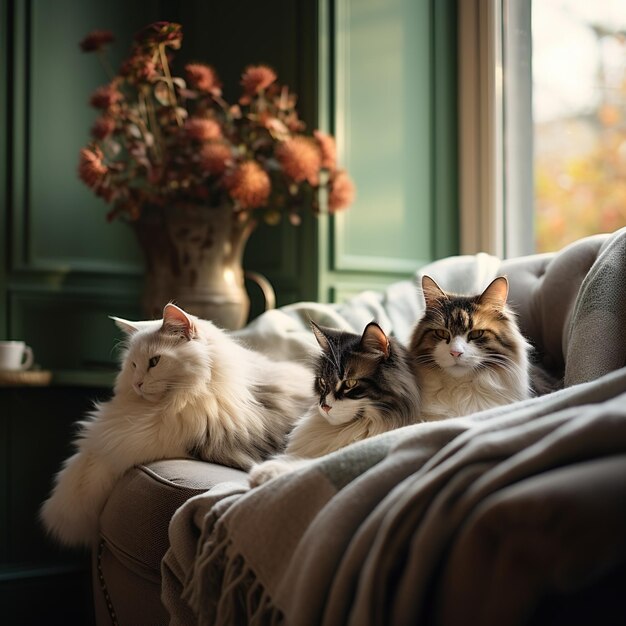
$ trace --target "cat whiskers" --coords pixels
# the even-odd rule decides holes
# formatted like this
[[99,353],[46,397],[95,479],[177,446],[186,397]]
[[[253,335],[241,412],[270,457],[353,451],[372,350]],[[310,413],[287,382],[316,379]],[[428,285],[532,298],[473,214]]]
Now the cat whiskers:
[[114,340],[114,344],[111,348],[110,353],[109,351],[109,356],[113,357],[116,352],[119,354],[123,353],[129,349],[129,342],[128,338],[122,338]]
[[430,366],[438,366],[434,358],[431,354],[426,353],[421,355],[417,355],[413,357],[413,362],[414,364]]
[[477,368],[483,369],[492,366],[499,366],[513,374],[516,371],[518,367],[514,359],[504,354],[490,354],[481,360]]
[[193,389],[195,386],[188,383],[181,383],[169,382],[165,384],[165,389],[169,391],[170,390],[175,390],[179,391],[182,390],[184,391]]

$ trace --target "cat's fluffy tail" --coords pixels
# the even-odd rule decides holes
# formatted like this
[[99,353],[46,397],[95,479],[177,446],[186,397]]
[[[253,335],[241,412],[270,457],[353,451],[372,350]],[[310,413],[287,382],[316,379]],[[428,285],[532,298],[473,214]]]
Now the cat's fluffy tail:
[[99,515],[111,490],[115,477],[114,472],[88,452],[78,452],[66,461],[62,470],[57,474],[55,486],[50,496],[41,506],[40,517],[47,531],[61,543],[71,546],[91,546],[97,539]]

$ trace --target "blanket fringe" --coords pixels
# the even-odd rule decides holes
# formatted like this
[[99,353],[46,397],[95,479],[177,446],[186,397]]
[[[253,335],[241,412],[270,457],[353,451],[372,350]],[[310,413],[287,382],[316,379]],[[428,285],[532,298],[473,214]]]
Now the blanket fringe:
[[282,612],[273,605],[271,597],[252,569],[247,564],[241,554],[235,552],[223,524],[217,522],[209,539],[203,543],[194,565],[194,573],[186,582],[183,597],[198,616],[198,626],[231,626],[235,624],[247,624],[251,626],[278,626],[284,623]]

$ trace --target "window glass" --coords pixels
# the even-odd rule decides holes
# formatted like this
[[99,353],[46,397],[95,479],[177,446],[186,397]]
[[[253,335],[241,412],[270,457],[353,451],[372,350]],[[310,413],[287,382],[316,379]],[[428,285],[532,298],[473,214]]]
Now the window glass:
[[532,61],[534,141],[535,218],[534,223],[535,249],[539,252],[556,250],[578,238],[600,232],[610,232],[626,224],[626,1],[620,0],[532,0]]

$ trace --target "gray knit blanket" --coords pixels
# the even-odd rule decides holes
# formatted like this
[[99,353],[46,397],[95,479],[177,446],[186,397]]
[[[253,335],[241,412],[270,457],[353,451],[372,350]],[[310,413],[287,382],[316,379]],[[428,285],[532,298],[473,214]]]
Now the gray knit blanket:
[[174,625],[286,624],[291,626],[455,624],[520,625],[546,593],[572,593],[609,573],[626,557],[626,368],[597,380],[525,402],[464,418],[414,425],[367,440],[311,462],[309,466],[250,491],[242,485],[224,483],[188,501],[175,515],[170,526],[171,546],[163,562],[163,601]]
[[[580,289],[568,328],[566,388],[556,393],[466,417],[405,427],[344,448],[251,491],[243,484],[224,483],[190,500],[177,511],[170,525],[170,547],[162,563],[162,598],[174,625],[286,624],[292,626],[455,624],[522,624],[547,594],[573,594],[601,579],[626,562],[626,285],[626,229],[608,239]],[[303,304],[265,315],[240,334],[250,344],[280,356],[306,359],[312,348],[307,319],[357,329],[375,317],[405,342],[420,305],[410,280],[382,294],[366,293],[348,305]],[[446,282],[447,262],[438,262],[428,272],[452,290],[482,289],[498,271],[499,260],[483,255],[457,259],[467,271],[458,275],[465,289]]]

